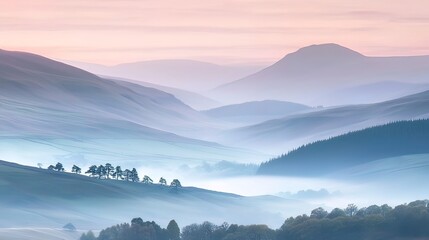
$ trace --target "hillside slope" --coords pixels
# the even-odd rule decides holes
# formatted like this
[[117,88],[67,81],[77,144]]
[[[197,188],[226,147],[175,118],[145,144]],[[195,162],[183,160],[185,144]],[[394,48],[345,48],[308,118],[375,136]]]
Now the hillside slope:
[[262,164],[258,172],[260,174],[293,175],[300,175],[317,176],[322,175],[361,164],[381,159],[407,155],[429,153],[429,141],[427,141],[429,134],[429,120],[416,120],[414,121],[404,121],[373,127],[305,145],[292,151],[285,155]]
[[203,113],[212,118],[224,121],[233,122],[244,124],[254,124],[265,121],[278,118],[284,117],[291,114],[312,109],[309,107],[301,104],[295,103],[271,100],[261,101],[249,102],[224,106],[203,111]]
[[[31,105],[64,112],[76,113],[118,120],[126,120],[130,122],[148,127],[176,133],[181,130],[183,134],[202,124],[200,119],[205,117],[187,106],[170,94],[151,88],[135,85],[126,87],[109,80],[103,79],[82,70],[39,56],[27,53],[18,52],[0,51],[0,78],[1,82],[0,95],[2,99],[11,102]],[[178,130],[177,125],[182,126]]]
[[227,143],[240,143],[236,145],[251,147],[258,147],[258,149],[276,153],[287,151],[307,143],[366,128],[376,125],[379,125],[394,121],[424,118],[428,118],[429,114],[429,90],[418,94],[411,95],[393,100],[372,104],[365,104],[323,109],[316,111],[288,116],[284,118],[268,121],[258,124],[231,130],[226,132],[221,140]]
[[[156,184],[146,184],[112,180],[101,180],[80,175],[62,172],[57,172],[0,161],[0,191],[3,195],[0,199],[0,210],[2,214],[0,221],[0,228],[11,227],[31,227],[60,228],[67,223],[71,222],[79,229],[97,229],[121,222],[125,222],[134,217],[140,216],[166,225],[170,219],[174,219],[182,225],[209,220],[215,222],[227,221],[241,223],[251,223],[264,222],[268,224],[279,224],[282,220],[278,214],[286,209],[291,210],[302,203],[277,198],[276,202],[281,203],[282,207],[274,209],[261,209],[261,204],[273,200],[273,197],[263,197],[253,198],[189,187],[185,187],[177,189]],[[207,215],[207,209],[214,210]],[[250,213],[247,209],[253,209]]]
[[[187,105],[197,110],[204,110],[219,107],[221,103],[197,93],[176,88],[168,87],[150,83],[141,81],[126,79],[120,78],[112,78],[116,81],[120,84],[128,85],[128,83],[132,83],[144,86],[145,87],[154,88],[173,95],[181,101]],[[107,79],[113,79],[110,77],[106,76]]]
[[429,83],[409,83],[390,81],[385,81],[383,82],[379,82],[344,88],[330,92],[330,93],[320,97],[320,102],[324,102],[324,104],[330,105],[334,105],[339,103],[344,104],[368,104],[386,101],[418,93],[424,91],[429,90]]

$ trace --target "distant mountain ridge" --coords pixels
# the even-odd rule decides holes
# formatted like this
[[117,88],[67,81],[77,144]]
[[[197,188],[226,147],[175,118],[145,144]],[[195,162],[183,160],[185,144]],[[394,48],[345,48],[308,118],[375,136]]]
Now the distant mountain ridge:
[[302,146],[278,158],[273,159],[261,165],[257,173],[262,174],[308,176],[319,176],[373,161],[380,159],[409,155],[429,153],[429,120],[402,121],[369,128],[349,133],[328,139],[319,141]]
[[320,44],[302,48],[295,52],[291,53],[272,65],[256,73],[213,89],[210,93],[212,97],[217,97],[231,103],[271,99],[297,102],[309,105],[320,105],[331,104],[338,105],[347,104],[347,102],[338,102],[326,101],[321,97],[336,90],[372,83],[390,81],[413,83],[429,83],[429,56],[393,57],[368,57],[337,44]]
[[144,86],[145,87],[154,88],[173,95],[187,105],[197,110],[204,110],[212,108],[219,107],[221,103],[197,93],[192,92],[176,88],[168,87],[154,84],[146,82],[134,80],[119,78],[115,77],[103,76],[103,78],[110,79],[116,81],[120,84],[130,85],[126,83],[130,83]]
[[125,63],[113,66],[107,66],[69,61],[64,62],[91,72],[95,74],[99,74],[108,76],[119,77],[161,85],[201,93],[218,86],[224,84],[253,73],[263,68],[259,66],[224,66],[206,62],[183,59],[166,59],[164,60],[140,61],[139,62]]

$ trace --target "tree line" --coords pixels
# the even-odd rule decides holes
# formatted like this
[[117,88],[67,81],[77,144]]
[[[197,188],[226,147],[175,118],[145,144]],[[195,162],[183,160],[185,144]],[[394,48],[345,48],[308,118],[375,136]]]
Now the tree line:
[[101,231],[97,238],[91,231],[83,234],[80,240],[315,240],[333,240],[390,239],[427,239],[429,235],[429,200],[419,200],[410,203],[397,206],[393,208],[385,204],[380,206],[374,205],[360,209],[352,203],[346,209],[335,208],[329,212],[321,208],[316,208],[308,215],[302,215],[288,218],[279,229],[272,229],[265,225],[241,225],[224,223],[219,226],[209,222],[198,224],[193,224],[186,226],[181,230],[174,220],[170,221],[166,229],[162,228],[154,222],[145,222],[140,218],[135,218],[130,223],[125,223],[107,228]]
[[[101,179],[113,179],[127,181],[136,182],[140,182],[140,178],[136,168],[122,170],[122,166],[116,166],[116,167],[109,163],[105,163],[107,164],[96,166],[98,165],[91,165],[85,173],[86,174],[91,177]],[[51,165],[46,169],[53,171],[62,172],[66,171],[62,163],[59,162],[55,165]],[[145,184],[152,184],[155,182],[148,175],[144,175],[141,182]],[[82,170],[79,166],[73,165],[70,172],[77,174],[81,174]],[[171,187],[175,187],[177,188],[182,187],[181,183],[178,179],[174,179],[170,184]],[[158,184],[166,186],[168,185],[166,178],[161,177],[158,182]],[[38,164],[39,168],[41,168],[41,164]]]

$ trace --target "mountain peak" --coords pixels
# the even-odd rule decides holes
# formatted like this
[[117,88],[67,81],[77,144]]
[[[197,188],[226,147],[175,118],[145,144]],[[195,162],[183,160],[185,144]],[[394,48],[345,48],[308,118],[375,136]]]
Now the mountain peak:
[[295,52],[287,55],[286,57],[291,55],[295,56],[299,56],[307,58],[322,58],[335,59],[363,57],[363,55],[355,51],[337,44],[333,43],[328,43],[324,44],[311,45],[306,47],[301,48]]

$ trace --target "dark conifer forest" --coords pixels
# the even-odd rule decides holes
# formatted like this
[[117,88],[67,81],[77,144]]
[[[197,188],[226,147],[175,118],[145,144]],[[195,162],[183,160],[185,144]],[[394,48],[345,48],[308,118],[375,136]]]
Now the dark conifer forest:
[[286,154],[262,164],[259,170],[259,174],[298,175],[303,175],[314,176],[326,174],[338,170],[364,163],[380,159],[411,154],[416,154],[429,153],[429,120],[416,120],[412,121],[401,121],[373,127],[349,133],[328,139],[319,141],[302,146]]

